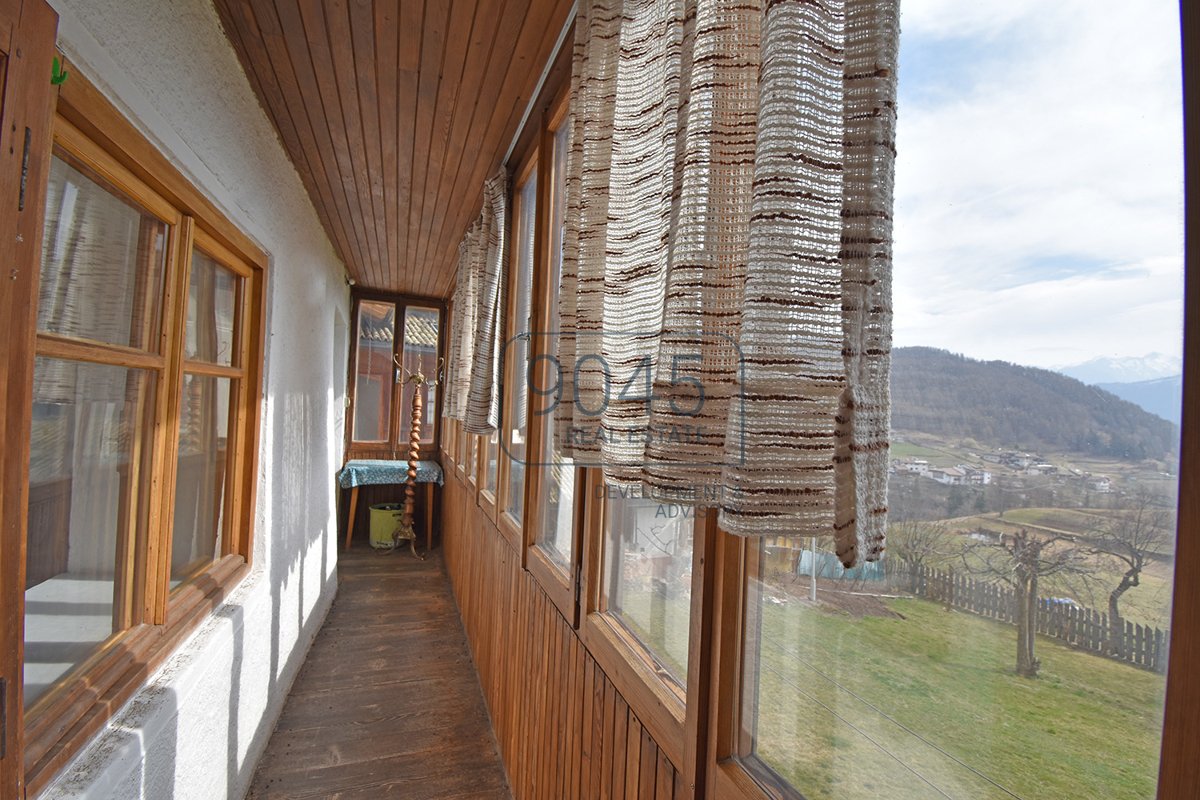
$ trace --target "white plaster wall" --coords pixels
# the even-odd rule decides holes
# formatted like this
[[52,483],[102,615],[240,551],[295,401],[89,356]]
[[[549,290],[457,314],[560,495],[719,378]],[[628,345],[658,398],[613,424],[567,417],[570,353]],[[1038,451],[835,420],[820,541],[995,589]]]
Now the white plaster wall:
[[59,46],[191,180],[270,255],[268,331],[253,570],[223,606],[180,648],[95,740],[40,794],[44,798],[242,798],[294,677],[336,593],[336,523],[333,475],[340,464],[349,300],[343,270],[294,169],[252,91],[209,0],[49,0],[60,14]]

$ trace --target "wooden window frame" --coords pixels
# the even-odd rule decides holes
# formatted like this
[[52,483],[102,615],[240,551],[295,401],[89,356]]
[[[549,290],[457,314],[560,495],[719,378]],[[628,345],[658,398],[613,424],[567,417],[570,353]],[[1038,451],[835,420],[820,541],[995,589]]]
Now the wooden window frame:
[[[439,312],[438,359],[444,355],[447,336],[448,315],[446,301],[437,298],[393,293],[355,287],[351,292],[351,317],[347,393],[349,405],[344,434],[345,459],[370,458],[407,461],[409,419],[402,402],[404,382],[396,382],[397,367],[392,364],[391,403],[388,437],[385,442],[357,442],[353,439],[356,392],[359,320],[360,306],[364,301],[391,304],[396,308],[392,348],[393,358],[402,357],[404,341],[403,336],[405,311],[410,307],[435,309]],[[444,393],[439,381],[434,409],[435,429],[432,441],[420,444],[421,459],[432,459],[442,450],[441,443],[443,431],[442,416]]]
[[498,518],[498,498],[500,494],[500,471],[502,467],[502,462],[498,440],[496,445],[497,457],[497,468],[496,487],[494,491],[487,489],[487,464],[490,445],[490,434],[476,434],[478,459],[477,470],[477,492],[476,501],[484,516],[499,529]]
[[[148,535],[135,557],[146,571],[133,588],[134,596],[125,627],[24,711],[22,729],[9,737],[23,764],[25,792],[38,792],[145,682],[150,675],[219,604],[251,568],[263,390],[267,255],[232,223],[121,115],[76,66],[68,65],[71,80],[59,87],[53,127],[53,142],[153,215],[170,224],[163,277],[161,338],[155,353],[31,331],[38,354],[153,370],[160,375],[153,446]],[[172,590],[169,579],[175,453],[178,446],[178,400],[185,366],[182,350],[191,255],[196,246],[242,276],[239,386],[239,392],[229,411],[237,435],[226,479],[230,518],[222,556]]]
[[[1195,768],[1195,752],[1200,739],[1200,583],[1200,543],[1193,534],[1200,529],[1200,273],[1197,269],[1200,236],[1194,236],[1187,256],[1184,394],[1179,481],[1179,496],[1170,655],[1157,791],[1159,800],[1184,800],[1200,795],[1200,773]],[[789,785],[767,765],[748,755],[751,746],[742,725],[746,653],[747,578],[757,572],[756,540],[739,538],[718,530],[713,573],[714,603],[709,630],[711,654],[708,713],[709,732],[702,744],[707,749],[705,769],[707,796],[713,800],[803,800],[802,788]],[[1200,217],[1193,203],[1190,224],[1200,228]]]
[[0,233],[5,241],[9,270],[4,291],[0,292],[0,364],[4,365],[8,389],[0,392],[0,440],[4,444],[0,465],[0,616],[0,773],[0,797],[24,797],[25,789],[23,687],[23,631],[32,394],[27,387],[32,383],[40,256],[51,151],[54,91],[45,77],[55,53],[56,13],[44,0],[0,3]]
[[[1184,341],[1183,391],[1177,525],[1169,658],[1157,790],[1158,800],[1187,800],[1200,796],[1200,770],[1196,770],[1196,754],[1200,749],[1200,484],[1200,201],[1195,197],[1200,180],[1200,5],[1182,2],[1185,154]],[[755,543],[718,531],[713,580],[714,602],[709,629],[711,645],[707,736],[700,738],[707,750],[702,778],[710,800],[802,800],[801,787],[792,787],[774,777],[771,771],[739,757],[748,748],[741,731],[746,575],[755,568],[751,549]]]
[[[508,263],[506,271],[505,323],[500,342],[503,356],[502,404],[497,450],[497,492],[492,500],[498,529],[516,553],[524,553],[525,531],[529,516],[530,469],[527,464],[522,488],[523,507],[521,520],[514,517],[507,508],[511,476],[509,457],[504,446],[504,439],[514,406],[516,389],[526,378],[516,373],[517,365],[507,344],[515,335],[520,323],[516,318],[519,279],[518,264],[523,243],[519,238],[519,222],[524,211],[521,193],[535,170],[540,184],[539,149],[535,148],[521,159],[512,176],[510,198]],[[542,258],[539,233],[542,228],[540,190],[535,186],[533,263],[530,267],[530,318],[534,320],[534,299],[537,294],[535,281]],[[531,432],[529,416],[530,404],[526,402],[526,432]],[[526,441],[526,461],[533,445],[531,439]]]
[[[581,534],[584,506],[581,488],[586,480],[583,468],[575,468],[574,520],[568,564],[564,567],[554,561],[538,542],[539,527],[543,524],[541,503],[548,465],[541,463],[546,434],[545,418],[536,415],[532,401],[528,406],[529,452],[535,456],[526,472],[526,522],[524,529],[523,547],[525,566],[573,628],[578,627],[582,552]],[[539,159],[538,211],[536,226],[536,251],[532,306],[533,330],[544,334],[557,329],[557,321],[553,318],[558,287],[551,283],[549,273],[553,256],[550,226],[556,175],[554,169],[556,136],[561,126],[568,121],[570,95],[569,86],[563,85],[538,119],[540,146],[537,151]],[[531,339],[531,359],[539,359],[538,386],[546,386],[549,374],[552,339],[546,335],[534,335]]]
[[685,688],[661,677],[647,648],[604,608],[603,588],[607,495],[601,470],[589,467],[586,472],[583,538],[584,551],[580,638],[670,761],[679,767],[689,786],[699,785],[699,775],[704,763],[699,741],[705,730],[710,658],[708,648],[712,601],[712,557],[715,541],[715,511],[699,509],[694,518],[687,676]]

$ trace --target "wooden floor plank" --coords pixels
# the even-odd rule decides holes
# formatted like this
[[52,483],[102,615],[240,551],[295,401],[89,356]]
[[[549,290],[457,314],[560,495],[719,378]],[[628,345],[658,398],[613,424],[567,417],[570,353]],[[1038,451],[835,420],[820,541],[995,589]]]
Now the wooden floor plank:
[[422,563],[400,554],[382,555],[361,545],[340,556],[338,596],[296,680],[258,769],[248,798],[421,798],[429,800],[465,800],[469,798],[511,798],[465,637],[437,551]]

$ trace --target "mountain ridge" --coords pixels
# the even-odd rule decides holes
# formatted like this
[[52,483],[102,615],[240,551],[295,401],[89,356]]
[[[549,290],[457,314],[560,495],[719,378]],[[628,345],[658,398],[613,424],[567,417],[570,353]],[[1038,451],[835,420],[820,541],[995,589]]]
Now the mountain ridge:
[[1145,410],[1177,425],[1181,424],[1182,404],[1182,375],[1175,375],[1141,381],[1127,382],[1099,383],[1094,385],[1123,399],[1134,403]]
[[1105,390],[1052,370],[1023,366],[1002,361],[981,361],[930,347],[897,347],[892,356],[892,421],[893,429],[974,440],[991,445],[1037,451],[1062,451],[1133,460],[1156,459],[1173,456],[1178,450],[1178,430],[1175,425]]

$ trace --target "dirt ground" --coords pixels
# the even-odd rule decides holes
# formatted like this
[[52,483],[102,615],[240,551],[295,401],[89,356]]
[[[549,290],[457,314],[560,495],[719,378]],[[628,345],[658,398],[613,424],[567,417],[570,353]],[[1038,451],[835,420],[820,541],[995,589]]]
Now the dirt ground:
[[[817,602],[827,610],[839,611],[856,618],[871,616],[903,618],[889,608],[886,601],[891,593],[887,588],[879,584],[849,585],[845,583],[818,579],[817,584]],[[809,577],[799,576],[793,581],[788,580],[775,584],[773,588],[785,592],[789,597],[808,602],[810,591]]]

